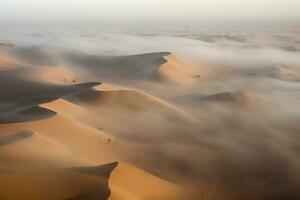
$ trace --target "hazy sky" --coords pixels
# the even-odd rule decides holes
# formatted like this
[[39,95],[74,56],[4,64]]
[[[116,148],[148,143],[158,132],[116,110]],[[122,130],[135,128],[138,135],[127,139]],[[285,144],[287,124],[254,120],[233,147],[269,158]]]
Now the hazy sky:
[[152,20],[167,20],[169,19],[182,20],[195,19],[193,20],[210,19],[214,20],[233,19],[296,19],[300,19],[300,0],[0,0],[0,22],[11,21],[41,21],[90,20],[112,19],[119,20],[141,20],[145,19]]

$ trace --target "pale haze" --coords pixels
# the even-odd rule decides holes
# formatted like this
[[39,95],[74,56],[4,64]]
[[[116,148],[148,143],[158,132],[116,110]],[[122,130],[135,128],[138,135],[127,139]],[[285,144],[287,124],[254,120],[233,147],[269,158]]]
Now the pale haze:
[[119,21],[125,20],[136,21],[151,20],[155,21],[168,20],[237,20],[239,19],[252,20],[264,19],[267,20],[287,20],[298,21],[300,18],[300,0],[294,0],[212,0],[208,1],[200,0],[142,0],[112,0],[108,1],[88,0],[35,0],[0,0],[0,22],[14,21],[18,22],[51,21],[57,22],[68,21],[93,21],[109,19]]
[[300,200],[300,25],[300,0],[0,0],[0,200],[214,200]]

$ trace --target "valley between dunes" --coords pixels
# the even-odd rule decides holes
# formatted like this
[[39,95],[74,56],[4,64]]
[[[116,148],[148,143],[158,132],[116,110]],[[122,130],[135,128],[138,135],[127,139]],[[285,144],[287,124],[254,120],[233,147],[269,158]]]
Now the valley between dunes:
[[[182,186],[163,179],[137,167],[130,160],[131,151],[142,148],[121,137],[122,130],[129,132],[136,128],[140,130],[145,127],[138,125],[141,116],[134,116],[135,111],[139,115],[149,111],[163,120],[183,120],[187,123],[192,123],[192,117],[183,111],[164,101],[136,90],[115,89],[107,84],[103,83],[75,83],[75,79],[80,78],[80,74],[61,66],[48,66],[41,68],[30,64],[10,61],[5,58],[1,58],[1,76],[10,78],[1,79],[1,88],[4,92],[1,99],[0,150],[1,161],[0,166],[0,198],[12,200],[57,199],[109,199],[113,200],[162,199],[179,199],[182,194]],[[172,64],[161,67],[164,72],[158,72],[163,79],[185,84],[192,82],[188,71],[173,80],[172,75]],[[130,112],[127,122],[121,123],[126,112]],[[113,132],[107,131],[102,126]],[[143,133],[145,137],[151,137]],[[10,84],[12,88],[7,87]],[[154,125],[155,121],[149,127]]]
[[[194,64],[167,52],[125,56],[99,56],[74,53],[64,55],[64,64],[58,65],[45,62],[41,65],[12,54],[3,54],[0,60],[0,200],[7,200],[128,200],[186,200],[251,199],[263,199],[289,193],[298,193],[291,187],[299,183],[291,184],[290,175],[285,175],[281,168],[269,165],[282,159],[273,157],[274,147],[280,146],[276,140],[267,144],[263,135],[258,143],[254,135],[265,128],[253,118],[258,114],[266,116],[263,109],[276,103],[253,90],[228,90],[219,86],[218,80],[226,80],[231,76],[221,74],[209,67]],[[288,184],[282,188],[280,184],[269,185],[269,178],[263,179],[262,171],[267,169],[277,172],[274,178]],[[284,68],[273,67],[280,70],[269,78],[285,78],[292,73]],[[252,151],[254,146],[264,149],[263,153]],[[231,116],[233,112],[241,118],[236,119]],[[237,157],[235,152],[239,152],[245,156]],[[297,76],[298,71],[293,71],[293,76]],[[289,162],[294,162],[294,158],[289,157]],[[240,131],[248,134],[238,135]],[[277,193],[272,190],[280,188]],[[284,155],[284,151],[280,151],[280,155]],[[200,89],[205,92],[199,94]],[[251,126],[256,127],[254,132]]]

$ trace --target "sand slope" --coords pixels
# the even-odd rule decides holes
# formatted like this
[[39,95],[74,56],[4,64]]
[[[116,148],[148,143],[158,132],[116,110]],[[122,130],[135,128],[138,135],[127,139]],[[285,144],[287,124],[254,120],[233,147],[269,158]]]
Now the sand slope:
[[178,84],[185,85],[190,85],[195,83],[201,79],[205,78],[210,74],[212,73],[212,70],[202,66],[196,65],[180,58],[178,58],[175,54],[171,54],[166,56],[165,57],[165,58],[167,62],[160,66],[158,70],[160,75],[161,79],[174,82]]
[[40,77],[40,80],[47,82],[58,84],[74,84],[76,80],[76,76],[74,72],[71,70],[65,67],[61,66],[47,66],[49,67],[38,68],[35,73],[36,73],[37,77]]
[[145,200],[149,199],[164,200],[171,200],[180,199],[181,191],[180,187],[176,185],[154,176],[148,173],[137,168],[124,163],[119,163],[118,167],[113,171],[109,184],[112,191],[112,195],[110,196],[109,200]]
[[116,165],[114,162],[113,164],[95,167],[64,169],[41,169],[29,170],[31,169],[24,170],[0,169],[0,198],[10,200],[18,200],[22,199],[27,200],[35,200],[44,199],[48,200],[69,199],[103,200],[106,200],[110,194],[110,191],[108,187],[108,181],[109,175]]
[[181,85],[189,86],[205,78],[213,71],[205,67],[194,64],[178,57],[174,54],[167,52],[161,52],[159,53],[152,53],[129,56],[115,56],[115,57],[87,55],[79,54],[81,55],[68,55],[66,58],[71,64],[78,67],[81,71],[85,71],[87,74],[101,78],[119,78],[133,80],[146,80],[160,82],[160,81],[174,83]]
[[[0,71],[1,96],[0,103],[0,199],[8,200],[23,199],[38,200],[43,199],[96,200],[176,200],[187,199],[185,192],[192,191],[191,199],[196,200],[198,193],[206,195],[206,187],[220,196],[222,188],[217,188],[218,180],[210,168],[213,162],[221,160],[218,145],[214,141],[222,138],[214,132],[204,132],[209,130],[202,121],[211,123],[207,110],[213,105],[238,112],[234,107],[248,107],[252,109],[251,105],[257,105],[260,100],[252,93],[241,91],[229,91],[207,95],[183,95],[200,90],[202,81],[208,80],[213,71],[205,67],[193,64],[170,53],[154,53],[130,56],[106,57],[81,54],[77,55],[68,55],[64,58],[69,62],[64,66],[54,65],[47,54],[34,52],[18,54],[25,60],[30,61],[29,57],[42,57],[24,68],[20,65],[16,68],[7,61],[3,61],[4,70]],[[169,94],[160,96],[151,95],[158,87]],[[149,89],[149,93],[144,92],[139,86],[144,83]],[[176,88],[181,98],[167,89]],[[198,179],[202,181],[202,191],[198,191]],[[102,78],[111,82],[101,84]],[[167,100],[175,97],[174,104]],[[114,80],[122,80],[125,86]],[[191,106],[191,112],[183,106]],[[130,83],[135,83],[134,87],[130,87]],[[218,130],[217,122],[214,128]],[[217,172],[224,175],[222,170]],[[233,163],[233,170],[237,169]]]
[[7,133],[1,134],[0,139],[0,157],[3,162],[0,165],[2,167],[22,168],[27,167],[54,167],[67,165],[71,163],[77,163],[72,157],[72,152],[67,148],[63,145],[56,141],[46,137],[44,135],[37,132],[25,131],[21,131],[17,132],[6,130]]
[[[184,126],[180,126],[184,124],[189,128],[184,128],[187,135],[189,130],[195,127],[198,123],[192,116],[172,105],[162,100],[137,90],[118,90],[106,91],[84,90],[73,95],[69,95],[66,99],[74,103],[85,107],[92,115],[86,117],[83,121],[88,124],[94,127],[100,127],[117,137],[120,137],[124,139],[129,138],[141,141],[147,138],[151,140],[166,136],[175,137]],[[164,127],[161,131],[156,131],[155,124]],[[181,124],[178,126],[175,124]]]
[[96,76],[102,77],[125,78],[136,79],[151,78],[155,75],[157,70],[160,65],[167,61],[162,57],[169,54],[168,52],[162,52],[160,53],[152,53],[136,55],[128,56],[104,56],[81,54],[70,54],[65,57],[72,65],[79,67],[83,71],[91,75]]
[[[103,174],[96,169],[82,168],[73,168],[72,166],[83,165],[79,163],[85,162],[90,164],[103,163],[118,158],[109,152],[104,142],[107,135],[100,130],[96,130],[76,121],[76,117],[84,113],[81,108],[64,100],[57,100],[53,102],[41,106],[51,109],[58,113],[56,116],[45,120],[15,124],[0,125],[1,130],[8,132],[12,132],[20,130],[30,130],[35,131],[22,137],[22,133],[4,135],[1,141],[6,147],[6,149],[0,147],[0,156],[6,164],[5,167],[21,164],[27,163],[27,167],[51,167],[52,169],[45,169],[47,177],[41,176],[42,170],[25,171],[22,169],[6,174],[0,183],[8,182],[12,184],[19,183],[17,187],[22,187],[24,191],[24,199],[38,199],[43,195],[47,195],[47,199],[55,199],[63,197],[67,199],[106,199],[108,193],[106,183],[95,177],[89,177],[96,175]],[[117,168],[116,173],[110,182],[110,186],[113,193],[112,199],[170,199],[180,193],[180,188],[172,184],[162,180],[128,164],[122,163]],[[18,199],[19,195],[8,192],[3,192],[3,198]],[[70,173],[60,169],[53,169],[56,166],[69,166]],[[38,182],[40,192],[35,193],[31,192]],[[143,190],[139,187],[141,182],[145,183]],[[51,181],[46,177],[52,178],[59,177],[55,181]],[[12,186],[9,183],[3,190]],[[72,188],[68,189],[68,184],[72,185]],[[74,186],[73,181],[79,182]],[[135,181],[130,181],[133,176]],[[12,162],[17,158],[17,162]],[[23,176],[18,176],[20,172]],[[40,161],[42,164],[35,163]],[[24,186],[25,182],[29,185]],[[85,174],[90,175],[87,178]],[[140,188],[138,191],[134,188]]]
[[[87,83],[68,85],[56,85],[42,82],[32,81],[26,77],[30,70],[28,69],[20,69],[14,70],[4,71],[0,72],[1,98],[0,96],[0,123],[10,123],[17,122],[30,121],[40,119],[44,119],[55,115],[54,112],[40,107],[37,105],[44,103],[52,101],[55,99],[60,98],[71,93],[81,90],[85,88],[92,87],[97,85],[100,83]],[[6,87],[9,85],[11,87]]]

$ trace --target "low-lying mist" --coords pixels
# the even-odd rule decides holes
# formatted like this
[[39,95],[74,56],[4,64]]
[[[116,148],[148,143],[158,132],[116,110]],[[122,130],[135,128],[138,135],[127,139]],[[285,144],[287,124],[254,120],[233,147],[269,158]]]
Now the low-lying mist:
[[[192,185],[194,189],[191,199],[203,198],[212,199],[300,199],[300,173],[300,145],[299,141],[300,125],[300,43],[299,30],[293,28],[265,30],[259,29],[234,28],[223,30],[198,27],[168,31],[164,30],[145,28],[138,32],[114,29],[102,29],[39,30],[14,32],[13,36],[5,32],[0,35],[1,40],[15,44],[15,48],[2,53],[42,68],[63,65],[76,72],[79,81],[94,81],[107,83],[118,89],[143,91],[143,93],[109,94],[104,92],[99,95],[97,102],[73,101],[86,106],[95,113],[92,118],[85,118],[85,123],[95,126],[100,123],[110,133],[124,141],[116,151],[124,151],[127,156],[123,159],[131,162],[163,178],[183,184]],[[201,77],[197,83],[189,86],[161,82],[146,76],[149,71],[135,74],[133,71],[141,67],[151,68],[151,73],[159,63],[156,58],[140,57],[138,66],[134,66],[134,62],[123,59],[116,60],[116,56],[140,54],[152,52],[173,52],[178,56],[212,70],[213,74],[208,77]],[[116,65],[119,70],[108,72],[111,65]],[[97,71],[97,66],[102,67],[107,66],[104,71]],[[156,103],[157,98],[163,102]],[[211,197],[205,197],[208,192]]]

